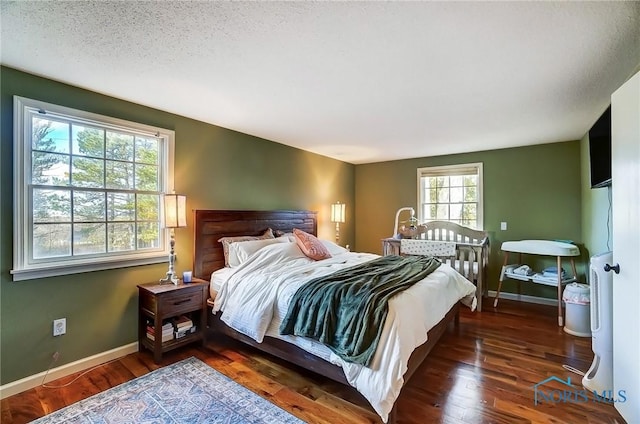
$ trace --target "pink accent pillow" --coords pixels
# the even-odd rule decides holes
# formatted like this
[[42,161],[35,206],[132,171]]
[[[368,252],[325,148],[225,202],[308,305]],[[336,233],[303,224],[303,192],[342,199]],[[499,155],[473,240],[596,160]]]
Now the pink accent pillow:
[[306,256],[317,261],[333,257],[332,256],[322,242],[313,235],[298,229],[293,229],[293,233],[298,246]]

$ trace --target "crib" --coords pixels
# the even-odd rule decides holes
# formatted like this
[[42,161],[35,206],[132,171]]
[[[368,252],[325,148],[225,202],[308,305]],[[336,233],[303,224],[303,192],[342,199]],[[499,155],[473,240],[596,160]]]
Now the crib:
[[402,238],[387,238],[382,240],[383,250],[383,255],[418,254],[416,250],[403,248],[402,239],[432,242],[449,242],[451,243],[440,243],[439,247],[446,251],[447,244],[453,245],[454,242],[456,247],[444,254],[436,253],[430,253],[431,256],[435,256],[447,263],[457,271],[475,284],[477,288],[476,294],[478,302],[477,310],[482,311],[482,300],[486,290],[487,270],[489,259],[490,247],[488,233],[480,230],[476,230],[454,223],[446,221],[431,221],[427,223],[399,231]]

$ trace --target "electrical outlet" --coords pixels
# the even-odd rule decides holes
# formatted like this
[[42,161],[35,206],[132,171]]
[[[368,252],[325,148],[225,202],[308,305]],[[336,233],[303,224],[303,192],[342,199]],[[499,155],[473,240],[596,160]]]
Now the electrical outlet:
[[66,318],[60,318],[62,319],[57,319],[53,321],[53,336],[57,336],[64,335],[66,332]]

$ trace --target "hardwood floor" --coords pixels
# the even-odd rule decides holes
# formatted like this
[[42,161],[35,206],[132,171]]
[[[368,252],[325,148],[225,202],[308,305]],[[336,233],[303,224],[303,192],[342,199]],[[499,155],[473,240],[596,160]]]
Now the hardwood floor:
[[[407,385],[400,396],[397,422],[402,423],[510,423],[625,423],[612,405],[594,401],[593,396],[581,403],[545,402],[534,406],[534,385],[552,376],[565,380],[570,377],[573,388],[581,390],[581,376],[563,369],[563,363],[586,372],[592,360],[591,339],[572,336],[565,333],[556,324],[555,308],[501,300],[497,310],[488,307],[481,313],[472,313],[462,307],[459,327],[450,326],[443,338]],[[231,341],[226,342],[216,341],[207,349],[196,346],[184,348],[164,355],[162,364],[155,365],[150,351],[138,352],[104,365],[83,376],[67,387],[56,389],[38,387],[2,400],[0,421],[4,424],[25,423],[84,398],[189,356],[195,356],[226,375],[309,423],[379,423],[379,419],[358,393],[325,378],[289,365],[277,359]],[[567,387],[553,381],[540,387],[548,391],[554,389],[563,390]],[[59,385],[71,380],[71,376],[48,384]]]

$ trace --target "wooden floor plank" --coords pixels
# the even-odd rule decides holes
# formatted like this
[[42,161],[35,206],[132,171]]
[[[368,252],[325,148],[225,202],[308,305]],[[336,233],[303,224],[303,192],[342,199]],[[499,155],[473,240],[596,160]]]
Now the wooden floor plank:
[[[556,323],[556,309],[552,307],[501,300],[498,308],[485,308],[481,314],[462,309],[459,327],[451,326],[405,387],[398,402],[397,422],[403,424],[444,423],[449,424],[497,423],[520,424],[552,423],[625,424],[623,420],[611,404],[593,401],[582,403],[534,404],[534,385],[553,375],[563,379],[570,376],[573,389],[581,389],[581,377],[562,368],[565,363],[585,372],[592,360],[591,339],[567,335]],[[149,351],[138,352],[100,366],[63,388],[52,389],[41,386],[2,400],[0,420],[4,424],[22,424],[106,389],[172,363],[194,356],[273,403],[310,423],[325,424],[373,424],[381,421],[360,394],[321,376],[288,364],[279,359],[229,340],[213,340],[207,348],[192,345],[166,353],[160,365],[155,364]],[[52,386],[65,384],[77,377],[79,373],[48,384]],[[561,384],[550,382],[548,388],[567,388]]]

